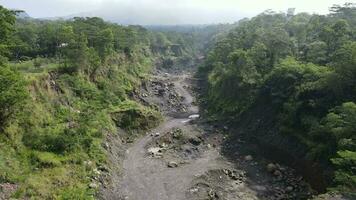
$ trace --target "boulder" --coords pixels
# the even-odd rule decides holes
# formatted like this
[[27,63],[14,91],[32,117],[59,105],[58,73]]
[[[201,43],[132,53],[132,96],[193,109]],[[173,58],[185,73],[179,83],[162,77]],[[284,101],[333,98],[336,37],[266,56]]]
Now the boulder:
[[148,153],[154,157],[158,157],[162,156],[162,148],[158,147],[152,147],[148,149]]
[[244,158],[245,161],[252,161],[253,159],[254,158],[250,155],[246,155]]
[[192,119],[194,119],[192,120],[199,118],[201,116],[198,114],[194,114],[192,115],[191,115],[187,118]]
[[95,189],[99,188],[99,185],[96,183],[93,182],[89,184],[89,188]]
[[209,198],[212,199],[219,199],[219,197],[217,193],[211,189],[210,189],[208,193]]
[[282,176],[282,173],[280,171],[276,170],[276,172],[275,170],[273,174],[276,176]]
[[163,143],[158,146],[161,148],[166,148],[168,145],[165,143]]
[[175,161],[171,161],[169,162],[168,162],[167,166],[170,168],[174,168],[178,167],[178,163],[174,162]]
[[287,186],[285,190],[288,192],[292,192],[294,188],[292,186],[288,186],[288,188]]
[[96,175],[100,175],[101,173],[97,168],[93,170],[93,173]]
[[200,145],[202,142],[200,138],[196,137],[193,137],[189,139],[189,143],[190,143],[196,146]]
[[276,169],[277,171],[277,166],[275,164],[271,163],[269,163],[266,168],[268,172],[273,173]]

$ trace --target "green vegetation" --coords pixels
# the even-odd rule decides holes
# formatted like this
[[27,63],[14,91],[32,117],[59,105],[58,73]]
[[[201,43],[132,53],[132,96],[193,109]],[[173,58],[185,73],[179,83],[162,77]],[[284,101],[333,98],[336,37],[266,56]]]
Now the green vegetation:
[[0,64],[0,183],[12,183],[18,185],[18,189],[12,197],[17,198],[42,199],[93,199],[97,188],[89,187],[98,168],[105,168],[108,164],[102,143],[107,134],[125,135],[144,131],[157,125],[161,119],[159,112],[130,100],[129,95],[147,76],[157,59],[173,58],[183,55],[193,57],[192,49],[184,46],[187,42],[183,36],[166,33],[155,33],[138,26],[121,26],[105,22],[99,18],[75,18],[69,21],[46,21],[27,19],[15,19],[14,13],[0,6]]
[[128,130],[133,129],[137,129],[138,126],[141,130],[147,130],[156,127],[161,120],[161,118],[158,112],[151,109],[147,109],[145,108],[141,105],[133,101],[126,101],[122,103],[121,103],[117,108],[113,110],[111,114],[114,121],[118,127],[121,127]]
[[356,195],[356,170],[355,166],[356,152],[356,128],[355,124],[356,114],[355,110],[356,94],[356,7],[351,3],[343,6],[332,6],[330,15],[311,15],[304,13],[289,15],[267,11],[249,20],[243,20],[239,22],[237,27],[217,42],[209,53],[206,61],[200,70],[200,74],[208,80],[207,97],[207,105],[210,116],[221,119],[237,119],[258,105],[271,108],[277,114],[274,122],[280,129],[280,133],[295,137],[309,148],[306,157],[333,167],[335,172],[334,183],[330,185],[330,189],[336,189],[344,193]]
[[17,112],[21,109],[25,99],[26,99],[27,95],[25,88],[25,82],[19,73],[16,73],[7,67],[4,66],[0,67],[0,130],[7,125],[11,119],[11,118],[15,116]]

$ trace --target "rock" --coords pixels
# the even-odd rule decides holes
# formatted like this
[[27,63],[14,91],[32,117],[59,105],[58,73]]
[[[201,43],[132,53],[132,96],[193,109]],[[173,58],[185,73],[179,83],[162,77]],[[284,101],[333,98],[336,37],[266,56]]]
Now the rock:
[[239,180],[240,178],[240,177],[233,173],[231,173],[230,178],[233,180]]
[[260,192],[266,192],[267,190],[268,189],[264,186],[256,185],[257,186],[253,186],[252,188]]
[[193,114],[195,115],[191,115],[187,118],[192,119],[194,119],[192,120],[199,118],[201,116],[198,114]]
[[170,168],[174,168],[178,167],[178,163],[174,162],[175,161],[171,161],[169,162],[168,162],[167,166]]
[[173,132],[173,137],[174,139],[178,139],[182,137],[183,135],[182,130],[180,129],[175,129]]
[[313,200],[349,200],[349,199],[340,194],[329,192],[328,193],[319,195],[313,198]]
[[194,145],[197,146],[201,144],[202,143],[201,139],[200,139],[196,137],[193,137],[189,139],[189,142]]
[[267,168],[267,171],[271,173],[273,173],[277,168],[277,166],[275,164],[271,163],[269,163],[266,168]]
[[104,147],[107,151],[110,147],[109,143],[105,142],[104,145]]
[[158,91],[158,95],[163,96],[165,92],[165,89],[159,89]]
[[276,172],[275,170],[273,174],[276,176],[281,176],[282,174],[280,171],[276,170]]
[[93,162],[89,160],[90,161],[84,161],[84,165],[89,166],[93,166]]
[[292,186],[288,186],[288,188],[287,186],[285,190],[288,192],[292,192],[294,188]]
[[182,151],[188,154],[192,154],[193,152],[192,153],[192,148],[188,145],[183,145],[180,147],[181,151]]
[[198,192],[199,189],[197,188],[192,188],[189,190],[191,193],[195,193]]
[[244,160],[247,161],[252,161],[253,159],[254,158],[250,155],[248,155],[244,157]]
[[158,147],[152,147],[148,149],[148,153],[152,155],[154,157],[158,157],[162,156],[162,148]]
[[99,170],[103,172],[109,172],[109,169],[105,166],[99,166],[98,169]]
[[94,174],[99,175],[102,173],[97,169],[95,169],[93,170]]
[[219,198],[216,192],[214,192],[211,188],[208,193],[208,196],[212,199],[218,199]]
[[161,148],[166,148],[168,145],[165,143],[163,143],[158,146]]
[[95,189],[99,188],[99,185],[96,183],[93,182],[89,184],[89,187],[93,189]]

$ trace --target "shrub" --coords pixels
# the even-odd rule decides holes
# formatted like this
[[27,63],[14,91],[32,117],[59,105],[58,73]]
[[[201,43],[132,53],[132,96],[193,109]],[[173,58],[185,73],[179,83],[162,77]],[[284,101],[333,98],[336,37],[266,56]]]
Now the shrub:
[[49,168],[50,167],[56,167],[61,165],[61,161],[60,157],[55,154],[47,152],[40,152],[34,151],[36,152],[32,152],[30,156],[33,163],[33,164],[38,166],[39,167]]

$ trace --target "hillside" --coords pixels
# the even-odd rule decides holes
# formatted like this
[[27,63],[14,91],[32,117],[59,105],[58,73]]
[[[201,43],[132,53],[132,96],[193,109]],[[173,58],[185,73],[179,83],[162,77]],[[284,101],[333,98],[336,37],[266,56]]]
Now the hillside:
[[313,186],[320,191],[330,190],[343,192],[354,197],[356,189],[355,167],[355,103],[356,99],[355,82],[355,55],[356,7],[352,4],[332,7],[329,15],[312,15],[305,13],[290,15],[267,11],[251,19],[240,21],[237,28],[233,30],[225,37],[217,42],[209,53],[205,63],[200,70],[200,76],[206,80],[207,86],[203,100],[208,111],[207,115],[213,120],[221,120],[230,124],[236,130],[231,132],[229,144],[233,146],[226,149],[228,154],[239,149],[238,140],[247,140],[251,146],[258,145],[263,149],[257,153],[261,153],[270,158],[293,166],[310,181]]
[[193,48],[186,43],[180,34],[172,35],[152,32],[138,26],[125,27],[105,22],[99,18],[76,18],[71,21],[45,21],[19,18],[15,20],[14,13],[1,7],[0,12],[6,15],[5,21],[7,29],[2,29],[1,42],[3,49],[1,67],[1,99],[0,174],[0,183],[10,189],[0,199],[9,198],[8,194],[17,191],[11,196],[15,198],[54,199],[93,199],[98,187],[91,181],[99,177],[100,171],[108,170],[110,163],[108,162],[104,142],[107,137],[119,135],[120,138],[131,138],[159,124],[162,118],[157,108],[142,105],[131,100],[134,90],[145,81],[156,63],[161,63],[168,59],[174,64],[186,60],[195,60]]

